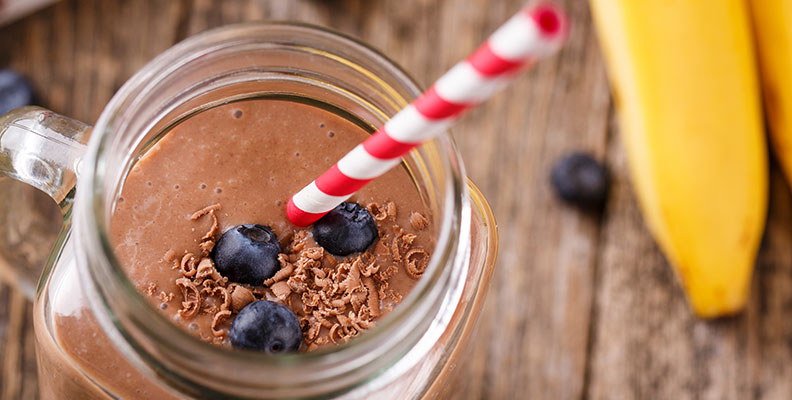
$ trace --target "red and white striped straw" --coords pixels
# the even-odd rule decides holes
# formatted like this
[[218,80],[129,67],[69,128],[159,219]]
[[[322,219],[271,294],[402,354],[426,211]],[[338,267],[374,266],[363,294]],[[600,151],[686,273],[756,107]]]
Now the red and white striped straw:
[[400,163],[402,157],[412,149],[442,132],[468,109],[486,100],[495,92],[506,85],[521,67],[532,64],[556,51],[562,43],[567,33],[567,20],[562,10],[551,4],[544,3],[525,7],[490,36],[487,41],[465,60],[458,63],[417,99],[399,112],[383,126],[315,180],[293,196],[287,206],[288,219],[296,226],[305,226],[312,224],[371,181]]

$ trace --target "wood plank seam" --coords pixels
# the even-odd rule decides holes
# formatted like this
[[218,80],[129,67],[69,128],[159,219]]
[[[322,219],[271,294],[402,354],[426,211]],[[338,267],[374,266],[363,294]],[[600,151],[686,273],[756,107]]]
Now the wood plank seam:
[[187,38],[189,34],[189,23],[193,15],[193,0],[179,0],[179,9],[175,26],[175,31],[174,36],[175,42],[179,42]]
[[[607,240],[603,232],[608,215],[611,211],[609,205],[612,207],[612,202],[608,202],[602,213],[599,217],[596,233],[597,237],[595,251],[593,257],[592,274],[593,278],[589,317],[585,355],[585,364],[582,389],[581,394],[581,399],[588,399],[591,376],[593,350],[595,345],[595,334],[599,319],[598,294],[601,281],[600,267],[601,257],[601,252],[604,248],[604,242]],[[608,113],[610,116],[606,121],[605,146],[606,152],[611,146],[613,140],[615,140],[616,130],[611,122],[615,116],[615,106],[612,97],[609,97]]]
[[7,345],[3,360],[2,369],[3,381],[2,394],[2,399],[6,399],[10,400],[16,398],[19,392],[22,379],[22,352],[25,335],[25,324],[27,308],[27,300],[21,293],[16,290],[11,290],[9,298],[9,311],[8,330],[6,340]]

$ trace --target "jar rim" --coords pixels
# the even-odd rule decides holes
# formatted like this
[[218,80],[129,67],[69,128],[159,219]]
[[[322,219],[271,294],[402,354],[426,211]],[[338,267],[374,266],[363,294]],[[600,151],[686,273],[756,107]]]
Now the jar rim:
[[[247,367],[256,366],[296,369],[302,368],[319,369],[337,366],[341,363],[363,363],[368,352],[389,333],[410,328],[417,323],[409,319],[411,313],[427,312],[431,301],[437,302],[450,278],[451,270],[463,261],[459,254],[464,253],[465,209],[469,207],[466,191],[464,168],[450,136],[446,133],[431,142],[440,148],[443,166],[451,178],[446,186],[444,214],[439,220],[438,239],[425,274],[399,306],[378,322],[377,326],[348,343],[315,352],[278,356],[222,348],[204,343],[170,322],[144,299],[126,275],[115,256],[107,229],[108,211],[105,186],[108,142],[123,129],[118,124],[119,117],[137,101],[143,101],[150,90],[166,77],[213,45],[229,45],[231,39],[250,38],[274,30],[329,40],[386,70],[412,98],[420,94],[418,86],[394,61],[360,41],[324,28],[303,24],[287,23],[248,23],[223,26],[191,37],[167,50],[149,63],[125,83],[105,108],[96,124],[84,165],[89,169],[79,180],[75,214],[81,272],[95,292],[91,297],[93,310],[100,309],[98,320],[105,331],[114,331],[121,342],[126,357],[140,360],[161,375],[179,374],[163,367],[156,355],[128,329],[130,322],[166,345],[180,347],[179,340],[193,347],[191,356],[200,359],[214,359]],[[184,377],[168,376],[178,381]]]

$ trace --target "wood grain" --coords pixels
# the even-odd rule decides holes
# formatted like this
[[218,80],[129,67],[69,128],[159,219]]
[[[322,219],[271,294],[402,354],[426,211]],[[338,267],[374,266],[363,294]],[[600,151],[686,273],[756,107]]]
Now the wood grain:
[[[699,321],[690,314],[675,278],[644,225],[631,190],[602,62],[585,0],[565,0],[574,24],[568,43],[559,56],[540,65],[481,108],[474,110],[453,130],[469,174],[490,200],[498,220],[501,239],[498,266],[472,356],[466,363],[459,398],[478,399],[540,398],[787,399],[792,389],[792,197],[774,165],[767,232],[758,261],[749,308],[739,317],[711,322]],[[0,66],[9,65],[27,74],[38,89],[42,106],[87,122],[95,121],[104,105],[125,80],[157,54],[187,36],[223,24],[255,20],[293,20],[324,25],[364,40],[388,54],[425,86],[463,57],[520,6],[520,0],[144,0],[66,0],[0,30]],[[17,291],[0,285],[0,399],[34,399],[37,395],[30,308]],[[550,166],[560,155],[577,150],[587,151],[606,161],[614,177],[610,200],[603,215],[583,214],[558,202],[547,183]]]
[[0,315],[0,354],[0,399],[36,399],[38,393],[31,312],[32,306],[21,293],[3,285],[0,289],[0,299],[2,303]]

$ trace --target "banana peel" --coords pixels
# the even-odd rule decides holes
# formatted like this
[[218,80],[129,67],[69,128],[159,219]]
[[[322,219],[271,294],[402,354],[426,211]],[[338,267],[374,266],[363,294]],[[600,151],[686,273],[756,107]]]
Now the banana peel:
[[747,5],[741,0],[591,0],[590,4],[607,65],[632,181],[643,216],[683,286],[692,310],[700,317],[713,318],[738,313],[747,302],[752,272],[765,223],[768,186],[767,158],[755,57]]
[[767,118],[770,128],[770,136],[774,151],[788,181],[792,185],[792,2],[785,0],[750,0],[749,3],[752,14],[755,39],[760,64],[761,79]]

